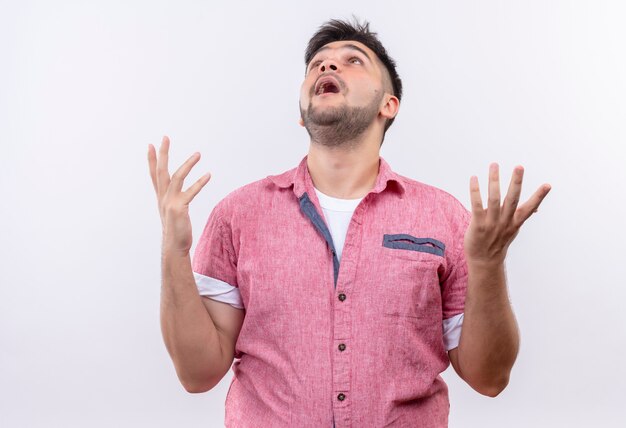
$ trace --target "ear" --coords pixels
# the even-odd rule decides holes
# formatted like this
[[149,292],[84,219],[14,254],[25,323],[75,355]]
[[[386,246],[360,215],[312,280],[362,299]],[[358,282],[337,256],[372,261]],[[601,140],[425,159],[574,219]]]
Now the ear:
[[384,105],[381,107],[380,114],[387,119],[392,119],[398,114],[399,108],[400,103],[397,97],[392,95],[388,94],[388,98]]
[[298,122],[300,126],[304,127],[304,122],[301,116]]

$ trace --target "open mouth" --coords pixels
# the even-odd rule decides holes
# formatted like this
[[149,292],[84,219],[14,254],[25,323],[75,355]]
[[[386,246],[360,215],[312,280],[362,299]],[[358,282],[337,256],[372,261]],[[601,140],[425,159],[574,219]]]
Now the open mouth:
[[315,91],[315,95],[320,95],[332,93],[339,93],[340,89],[337,83],[334,79],[330,78],[325,78],[319,81]]

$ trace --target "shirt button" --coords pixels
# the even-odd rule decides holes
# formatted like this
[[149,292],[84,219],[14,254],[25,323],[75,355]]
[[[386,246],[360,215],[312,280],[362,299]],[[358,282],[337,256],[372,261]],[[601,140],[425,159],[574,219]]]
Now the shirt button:
[[346,299],[346,295],[344,293],[340,293],[338,296],[338,297],[340,301],[344,301]]
[[343,393],[339,393],[337,397],[339,401],[343,401],[345,399],[345,395]]
[[338,348],[340,351],[344,351],[346,347],[346,345],[342,343],[342,344],[339,345]]

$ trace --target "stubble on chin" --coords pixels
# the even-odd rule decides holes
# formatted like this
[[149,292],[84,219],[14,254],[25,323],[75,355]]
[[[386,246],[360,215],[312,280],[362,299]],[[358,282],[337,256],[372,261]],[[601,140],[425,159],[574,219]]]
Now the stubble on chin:
[[351,107],[344,105],[325,108],[313,107],[311,100],[305,112],[300,105],[300,112],[306,129],[311,138],[312,143],[317,143],[329,147],[337,147],[349,145],[354,145],[360,135],[364,133],[368,127],[372,124],[378,113],[378,107],[382,98],[382,94],[365,107]]

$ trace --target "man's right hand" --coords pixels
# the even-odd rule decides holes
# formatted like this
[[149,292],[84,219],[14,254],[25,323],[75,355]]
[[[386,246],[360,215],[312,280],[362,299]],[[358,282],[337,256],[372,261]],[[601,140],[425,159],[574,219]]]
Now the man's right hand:
[[192,228],[188,212],[189,204],[211,178],[211,173],[204,175],[185,191],[182,191],[183,182],[196,162],[200,159],[200,153],[196,152],[185,162],[179,168],[170,178],[168,167],[169,138],[164,135],[159,151],[158,159],[153,145],[149,143],[148,156],[150,174],[157,197],[158,207],[162,222],[163,242],[162,251],[183,256],[188,255],[192,244]]

